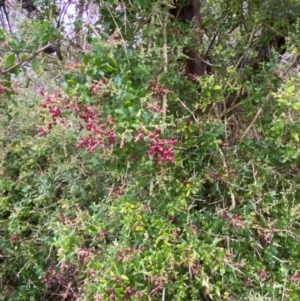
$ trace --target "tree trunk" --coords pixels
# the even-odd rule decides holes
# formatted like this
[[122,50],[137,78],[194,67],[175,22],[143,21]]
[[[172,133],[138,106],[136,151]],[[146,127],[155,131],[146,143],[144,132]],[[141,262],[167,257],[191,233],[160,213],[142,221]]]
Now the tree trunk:
[[184,53],[188,58],[186,64],[186,74],[192,76],[192,78],[198,77],[210,73],[211,69],[210,65],[206,62],[209,61],[208,56],[203,55],[200,53],[201,37],[201,15],[200,11],[203,0],[179,0],[174,3],[175,7],[171,10],[171,14],[180,22],[191,22],[194,24],[195,36],[194,41],[194,45],[193,50],[187,47],[184,49]]

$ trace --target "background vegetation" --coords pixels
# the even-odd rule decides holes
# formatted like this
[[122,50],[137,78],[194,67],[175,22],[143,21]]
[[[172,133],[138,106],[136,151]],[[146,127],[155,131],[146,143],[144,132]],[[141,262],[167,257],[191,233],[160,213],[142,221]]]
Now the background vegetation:
[[6,0],[1,7],[0,52],[1,57],[0,98],[0,299],[5,300],[183,300],[299,300],[300,209],[299,96],[300,2],[296,0],[244,1],[209,0],[203,1],[132,0],[114,1],[25,1]]

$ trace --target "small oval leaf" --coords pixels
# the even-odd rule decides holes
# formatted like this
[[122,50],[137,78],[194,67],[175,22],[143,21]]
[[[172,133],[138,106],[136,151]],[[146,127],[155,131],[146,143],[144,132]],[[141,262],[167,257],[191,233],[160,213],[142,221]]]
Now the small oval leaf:
[[20,59],[23,63],[24,60],[25,62],[26,60],[28,57],[28,56],[29,55],[23,54]]
[[4,42],[6,38],[6,36],[4,30],[0,28],[0,42]]
[[36,57],[34,57],[31,62],[31,66],[33,70],[35,73],[39,73],[41,69],[39,62]]
[[15,54],[13,53],[9,55],[8,55],[5,60],[5,63],[4,68],[7,69],[11,67],[15,64]]

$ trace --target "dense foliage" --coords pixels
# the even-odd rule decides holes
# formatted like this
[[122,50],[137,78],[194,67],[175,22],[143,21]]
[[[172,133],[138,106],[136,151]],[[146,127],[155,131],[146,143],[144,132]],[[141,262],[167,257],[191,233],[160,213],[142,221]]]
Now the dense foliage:
[[186,13],[198,1],[96,1],[100,12],[91,17],[82,9],[72,25],[63,22],[67,10],[60,2],[55,9],[45,1],[35,1],[37,13],[30,18],[24,9],[19,20],[11,20],[12,30],[0,29],[1,76],[0,99],[1,126],[0,131],[0,297],[4,300],[293,300],[299,300],[299,242],[300,202],[299,101],[300,81],[298,70],[300,1],[296,0],[244,1],[206,0],[192,17]]

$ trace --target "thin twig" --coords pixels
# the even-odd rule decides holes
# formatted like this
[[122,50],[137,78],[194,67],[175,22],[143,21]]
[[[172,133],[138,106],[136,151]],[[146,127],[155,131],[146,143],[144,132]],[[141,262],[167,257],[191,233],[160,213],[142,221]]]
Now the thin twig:
[[[147,41],[147,45],[148,53],[151,51],[152,47],[152,35],[150,34],[150,30],[148,33]],[[151,28],[152,25],[154,21],[154,18],[153,15],[150,21],[149,27]]]
[[[251,45],[253,40],[255,37],[255,33],[259,30],[261,26],[257,27],[253,27],[252,31],[249,38],[246,49],[250,48]],[[243,60],[244,59],[244,55],[242,55],[234,68],[236,70],[240,64]]]
[[193,112],[188,108],[184,102],[182,102],[178,97],[178,100],[184,108],[188,110],[189,112],[193,117],[196,122],[197,122],[197,120]]
[[[165,17],[163,27],[164,25],[163,32],[163,51],[164,67],[163,69],[165,74],[168,72],[168,61],[167,36],[167,26],[168,16],[166,13]],[[167,104],[167,94],[164,94],[163,96],[163,100],[162,109],[163,113],[162,132],[163,132],[166,125]]]
[[101,40],[101,37],[98,33],[93,25],[89,23],[87,23],[87,25],[94,33],[99,40]]
[[17,63],[9,68],[4,70],[0,70],[0,74],[4,74],[8,73],[12,70],[21,66],[30,61],[40,53],[44,51],[44,50],[50,46],[51,46],[52,43],[50,43],[45,46],[35,51],[34,53],[24,60]]
[[249,125],[242,135],[240,139],[240,143],[241,142],[254,124],[258,117],[262,111],[264,106],[268,101],[271,95],[271,92],[267,95],[266,102],[261,105],[254,118]]
[[45,262],[47,262],[51,255],[53,246],[51,246],[49,252],[49,253],[46,259],[45,258]]
[[165,301],[165,288],[163,288],[162,299],[162,301]]
[[109,12],[112,19],[115,24],[115,25],[118,30],[118,34],[121,36],[123,43],[122,42],[124,49],[125,53],[127,57],[127,61],[130,66],[130,62],[128,58],[127,50],[125,40],[122,34],[120,27],[119,27],[117,22],[116,21],[116,20],[113,15],[110,9],[109,8]]
[[27,261],[25,264],[17,274],[16,276],[18,279],[20,274],[24,269],[25,268],[30,264],[30,261]]
[[[233,192],[232,188],[229,184],[229,190],[231,198],[231,206],[229,207],[229,211],[232,211],[236,206],[235,196]],[[225,157],[221,149],[219,147],[219,152],[222,158],[224,168],[228,171],[228,167],[226,162]]]

